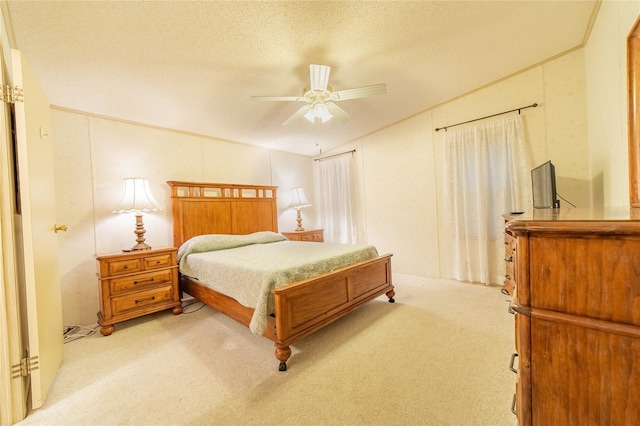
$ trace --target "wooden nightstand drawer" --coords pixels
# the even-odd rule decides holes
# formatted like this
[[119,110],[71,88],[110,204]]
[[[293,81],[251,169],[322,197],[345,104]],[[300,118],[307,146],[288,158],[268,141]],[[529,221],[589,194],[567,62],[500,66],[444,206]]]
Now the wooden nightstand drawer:
[[317,242],[324,242],[323,229],[317,229],[315,230],[311,230],[288,232],[281,232],[285,237],[292,241]]
[[157,286],[163,284],[172,283],[172,270],[170,269],[159,271],[133,275],[120,278],[116,278],[109,280],[110,293],[113,295],[125,292],[141,290],[151,286]]
[[172,300],[172,288],[170,285],[165,287],[152,289],[145,291],[133,293],[122,296],[113,297],[111,300],[111,309],[113,315],[123,315],[129,312],[134,312],[142,309],[146,309],[154,307],[158,305],[162,305]]
[[141,266],[140,259],[125,259],[123,260],[116,260],[107,262],[107,270],[109,276],[117,275],[126,274],[137,272],[141,270]]
[[152,256],[143,258],[144,270],[154,269],[172,266],[172,258],[171,254],[163,254],[165,255]]
[[304,234],[300,236],[300,241],[322,242],[323,242],[323,234],[314,233],[312,234]]
[[100,310],[97,314],[101,334],[107,336],[114,332],[116,323],[166,309],[172,309],[174,314],[180,314],[182,309],[178,284],[177,248],[165,248],[164,249],[144,250],[96,256],[98,272]]

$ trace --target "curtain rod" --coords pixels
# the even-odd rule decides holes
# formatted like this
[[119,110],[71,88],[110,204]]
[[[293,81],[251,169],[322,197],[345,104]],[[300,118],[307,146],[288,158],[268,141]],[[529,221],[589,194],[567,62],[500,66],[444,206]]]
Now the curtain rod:
[[352,150],[336,154],[325,156],[326,157],[315,158],[314,161],[322,161],[322,160],[330,158],[347,154],[356,152],[356,148]]
[[526,106],[494,114],[479,118],[474,119],[467,121],[438,128],[434,130],[437,131],[444,129],[446,132],[449,127],[452,127],[473,122],[492,117],[512,112],[517,111],[518,111],[518,115],[522,109],[530,108],[534,108],[538,106],[537,102],[532,104],[527,106]]

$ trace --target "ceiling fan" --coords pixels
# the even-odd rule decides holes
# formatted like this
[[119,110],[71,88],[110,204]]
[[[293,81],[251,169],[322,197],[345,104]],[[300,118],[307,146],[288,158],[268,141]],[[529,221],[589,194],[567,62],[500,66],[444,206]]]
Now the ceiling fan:
[[299,101],[307,103],[281,124],[288,125],[302,117],[313,123],[317,121],[324,123],[333,117],[343,122],[349,121],[351,115],[334,103],[338,101],[360,98],[382,94],[386,94],[386,83],[379,84],[350,89],[347,89],[334,92],[332,88],[328,83],[330,72],[330,66],[310,64],[310,86],[305,87],[302,92],[302,96],[252,96],[250,100],[267,101]]

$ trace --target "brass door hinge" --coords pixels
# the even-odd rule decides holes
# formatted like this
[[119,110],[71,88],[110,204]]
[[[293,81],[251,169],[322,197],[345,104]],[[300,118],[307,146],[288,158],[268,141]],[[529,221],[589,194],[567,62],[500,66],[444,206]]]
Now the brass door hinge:
[[34,370],[39,369],[39,362],[37,356],[34,357],[24,358],[17,364],[11,366],[11,370],[12,378],[13,379],[20,377],[25,377],[29,375]]
[[5,86],[0,86],[0,101],[11,104],[15,104],[17,102],[24,102],[24,97],[23,88],[18,86],[11,86],[7,85]]

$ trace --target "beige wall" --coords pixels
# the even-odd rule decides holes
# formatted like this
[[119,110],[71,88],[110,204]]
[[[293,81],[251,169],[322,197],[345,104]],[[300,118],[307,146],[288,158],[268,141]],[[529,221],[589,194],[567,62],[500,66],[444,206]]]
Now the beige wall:
[[626,38],[640,13],[640,1],[603,1],[588,43],[585,49],[585,75],[587,90],[588,137],[590,157],[589,168],[593,183],[594,203],[598,205],[613,206],[628,206],[629,200],[627,140]]
[[434,132],[436,128],[536,103],[539,107],[522,110],[535,165],[551,159],[556,166],[558,193],[578,207],[628,205],[625,58],[625,38],[640,10],[640,2],[624,2],[604,1],[586,46],[429,110],[345,146],[358,148],[360,162],[358,168],[364,194],[362,219],[369,242],[376,245],[381,251],[394,253],[393,269],[397,272],[435,277],[451,277],[448,230],[444,226],[446,213],[440,198],[443,181],[444,147],[444,131]]
[[446,211],[442,205],[441,190],[443,184],[445,131],[436,132],[435,128],[449,125],[536,103],[539,107],[522,110],[535,165],[551,159],[556,166],[558,193],[578,206],[590,206],[590,201],[584,70],[584,55],[581,49],[429,110],[340,148],[347,150],[357,145],[364,210],[363,218],[369,243],[376,245],[380,251],[394,253],[393,266],[395,272],[433,277],[451,277],[448,232],[445,226]]
[[366,218],[368,241],[378,247],[379,251],[393,253],[393,271],[404,273],[435,277],[439,276],[438,253],[437,243],[438,237],[438,225],[435,208],[437,191],[434,180],[434,171],[437,167],[434,163],[433,142],[430,136],[432,124],[428,113],[402,122],[363,139],[362,144],[363,175],[366,210]]
[[[135,245],[134,216],[113,214],[111,210],[119,202],[122,195],[122,179],[129,177],[144,177],[149,179],[152,191],[164,208],[162,212],[144,214],[146,242],[153,247],[173,246],[169,192],[166,181],[170,180],[277,185],[278,192],[279,230],[291,230],[295,225],[295,213],[285,209],[290,200],[288,190],[295,186],[303,186],[313,201],[312,158],[170,131],[141,126],[54,109],[52,113],[57,209],[58,222],[66,224],[69,230],[59,236],[63,310],[65,324],[90,324],[96,321],[95,315],[99,308],[94,254],[117,252]],[[304,224],[310,228],[316,223],[313,209],[302,210]]]

